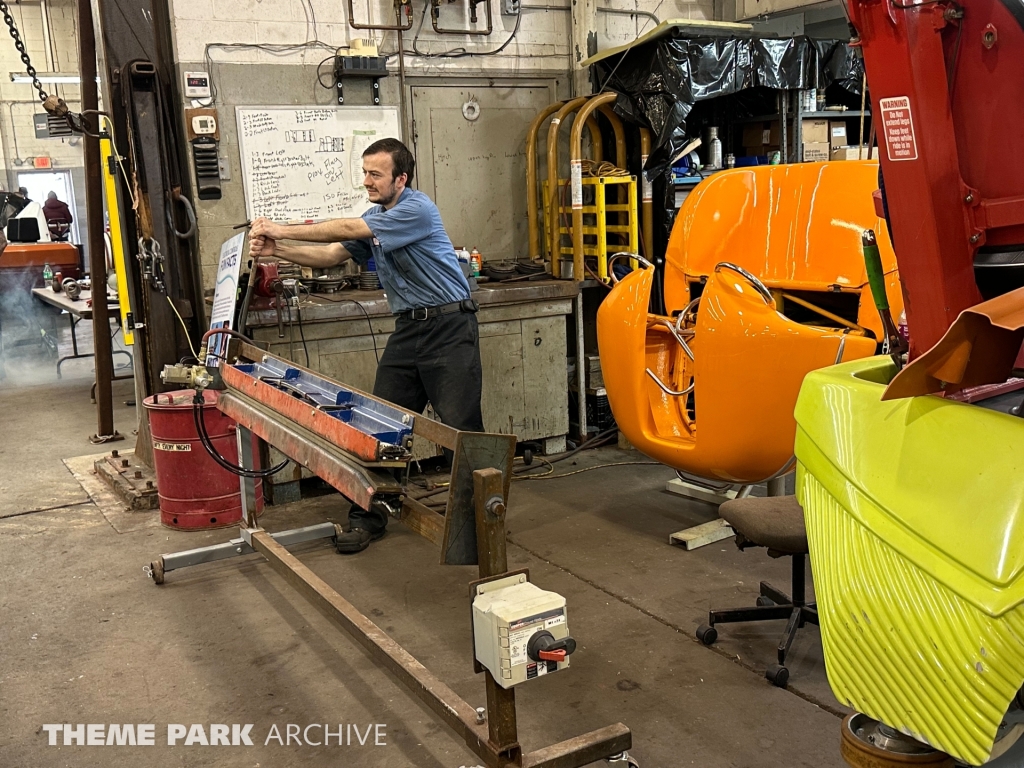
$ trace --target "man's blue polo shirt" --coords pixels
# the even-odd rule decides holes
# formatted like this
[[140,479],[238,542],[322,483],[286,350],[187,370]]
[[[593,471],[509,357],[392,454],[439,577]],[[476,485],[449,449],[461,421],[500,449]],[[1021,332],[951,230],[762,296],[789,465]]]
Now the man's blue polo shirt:
[[462,272],[452,244],[444,229],[438,209],[428,196],[418,190],[406,188],[401,194],[397,203],[389,211],[377,204],[361,216],[374,234],[372,239],[347,241],[341,243],[362,266],[370,257],[374,258],[378,276],[386,293],[391,311],[396,314],[408,310],[454,303],[470,297],[469,284]]

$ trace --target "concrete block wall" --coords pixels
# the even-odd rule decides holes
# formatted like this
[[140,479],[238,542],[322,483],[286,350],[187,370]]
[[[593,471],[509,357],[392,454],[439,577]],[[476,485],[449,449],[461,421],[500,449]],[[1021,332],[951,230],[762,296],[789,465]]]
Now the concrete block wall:
[[[239,231],[232,228],[246,219],[234,110],[239,105],[334,105],[334,90],[317,85],[317,65],[323,61],[322,82],[332,84],[330,56],[357,38],[374,38],[382,55],[397,51],[397,33],[355,30],[349,26],[347,1],[335,0],[170,0],[179,80],[183,71],[208,70],[213,78],[221,135],[220,156],[228,162],[230,179],[222,182],[222,200],[196,201],[204,284],[212,287],[221,243]],[[567,74],[571,66],[571,13],[567,0],[532,0],[524,2],[518,30],[506,48],[495,55],[454,58],[437,55],[462,51],[493,51],[512,36],[517,17],[500,14],[501,0],[491,0],[495,30],[487,37],[437,35],[432,30],[429,15],[424,19],[424,0],[413,0],[414,25],[404,36],[404,50],[429,55],[406,57],[407,74],[413,78],[436,74],[447,78],[493,76],[526,78]],[[714,0],[598,0],[598,6],[653,12],[660,18],[715,19]],[[598,50],[627,43],[656,26],[647,16],[598,12]],[[355,16],[360,23],[389,24],[395,21],[390,0],[355,0]],[[440,24],[445,27],[468,27],[468,0],[442,3]],[[346,103],[353,105],[371,105],[368,80],[346,82]],[[382,104],[399,104],[398,77],[381,80]],[[397,58],[389,59],[389,69],[397,70]],[[483,28],[484,6],[477,8]]]
[[[209,0],[171,0],[175,29],[176,52],[178,62],[202,62],[208,58],[217,66],[221,63],[270,63],[300,65],[314,63],[331,54],[331,47],[346,47],[356,38],[373,38],[384,54],[397,51],[397,35],[393,32],[355,30],[349,26],[347,4],[338,0]],[[525,74],[568,69],[571,31],[569,5],[565,0],[551,0],[550,4],[524,3],[518,30],[508,46],[496,55],[447,58],[444,53],[493,51],[511,37],[517,17],[499,13],[503,0],[491,0],[495,29],[490,36],[438,35],[433,32],[429,18],[423,20],[425,3],[413,0],[414,26],[405,35],[405,49],[418,51],[425,56],[410,55],[406,64],[411,72],[461,73],[499,71]],[[599,0],[598,50],[629,42],[655,25],[649,17],[607,13],[600,8],[654,12],[660,18],[715,19],[715,0]],[[468,0],[441,3],[440,23],[443,27],[484,29],[484,5],[478,6],[479,23],[470,26]],[[355,0],[355,14],[360,23],[394,24],[393,5],[386,0]],[[310,40],[321,41],[322,45],[284,52],[257,48],[261,45],[297,45]],[[254,46],[227,48],[216,44],[245,43]]]
[[[220,135],[219,156],[227,161],[229,178],[221,181],[222,197],[218,200],[195,200],[196,206],[204,287],[213,288],[221,243],[240,232],[235,226],[247,221],[234,107],[266,105],[335,105],[335,91],[316,85],[316,62],[308,64],[286,65],[271,63],[226,64],[216,67],[218,95],[216,105]],[[372,105],[370,80],[353,80],[345,89],[346,103],[355,106]],[[398,77],[388,77],[381,81],[381,103],[389,105],[398,104]],[[179,64],[179,75],[196,67],[198,63]]]

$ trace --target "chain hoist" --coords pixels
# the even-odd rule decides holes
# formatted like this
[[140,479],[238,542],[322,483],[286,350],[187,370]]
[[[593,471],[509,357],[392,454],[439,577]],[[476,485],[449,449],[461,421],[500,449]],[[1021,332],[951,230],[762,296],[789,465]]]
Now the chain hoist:
[[65,118],[69,112],[68,108],[62,99],[55,95],[48,95],[39,80],[35,69],[27,52],[7,3],[0,0],[0,10],[20,57],[45,109],[48,113],[57,115]]
[[45,91],[38,77],[14,20],[7,2],[0,0],[0,11],[8,28],[11,37],[35,89],[46,112],[51,115],[64,119],[72,131],[97,138],[101,136],[91,128],[84,115],[94,113],[103,114],[92,110],[80,113],[73,113],[62,98],[55,94],[51,95]]

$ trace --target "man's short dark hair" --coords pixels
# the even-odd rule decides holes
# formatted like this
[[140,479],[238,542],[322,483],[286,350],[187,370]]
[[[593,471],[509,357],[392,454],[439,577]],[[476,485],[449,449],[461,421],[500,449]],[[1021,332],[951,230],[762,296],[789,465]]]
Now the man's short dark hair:
[[363,152],[362,157],[383,153],[389,154],[393,162],[393,179],[404,173],[407,177],[406,186],[411,185],[414,176],[415,160],[408,148],[399,140],[392,138],[386,138],[377,141],[368,146]]

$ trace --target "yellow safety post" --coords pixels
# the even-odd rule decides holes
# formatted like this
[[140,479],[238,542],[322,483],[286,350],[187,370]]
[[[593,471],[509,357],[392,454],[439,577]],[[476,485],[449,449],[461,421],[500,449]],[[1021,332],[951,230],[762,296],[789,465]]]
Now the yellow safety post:
[[[126,345],[134,345],[134,326],[127,279],[124,244],[122,233],[121,211],[115,169],[118,159],[114,158],[112,141],[108,136],[100,139],[100,150],[104,187],[104,194],[110,229],[110,238],[113,262],[117,279],[117,286],[123,338]],[[98,283],[97,276],[93,276],[94,284]]]

